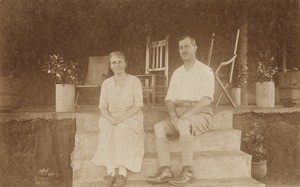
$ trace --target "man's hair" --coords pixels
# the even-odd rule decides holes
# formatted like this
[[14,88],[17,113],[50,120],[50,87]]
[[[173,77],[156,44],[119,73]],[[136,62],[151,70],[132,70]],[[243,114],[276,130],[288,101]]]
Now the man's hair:
[[178,42],[187,38],[189,38],[191,42],[191,44],[194,44],[192,45],[197,46],[196,42],[194,37],[190,35],[184,35],[178,38]]
[[112,51],[109,55],[111,59],[113,57],[111,56],[116,56],[120,58],[124,59],[125,63],[126,61],[126,56],[123,52],[119,51]]

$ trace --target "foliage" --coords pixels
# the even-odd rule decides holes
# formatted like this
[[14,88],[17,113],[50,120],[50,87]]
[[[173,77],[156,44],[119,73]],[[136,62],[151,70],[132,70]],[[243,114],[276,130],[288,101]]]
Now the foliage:
[[41,178],[53,177],[55,175],[52,171],[51,173],[49,167],[48,169],[44,168],[41,169],[37,171],[39,172],[36,173],[36,177]]
[[266,160],[266,154],[265,141],[263,133],[261,130],[256,122],[256,123],[252,124],[253,128],[249,131],[245,133],[245,138],[244,136],[243,140],[245,143],[245,152],[251,155],[252,155],[252,160],[257,162],[260,161]]
[[258,80],[259,82],[268,81],[273,81],[273,79],[275,75],[278,71],[278,68],[275,63],[277,54],[275,51],[275,49],[269,46],[268,47],[264,47],[258,48],[255,52],[257,56],[258,68],[257,67],[258,76]]
[[294,68],[290,70],[291,69],[285,69],[284,72],[291,72],[298,71],[300,70],[296,67],[294,67]]
[[[258,70],[259,74],[258,81],[272,80],[277,70],[275,67],[281,65],[283,58],[288,58],[288,62],[287,66],[292,63],[298,62],[296,55],[297,51],[296,49],[298,28],[297,25],[297,11],[299,2],[295,1],[289,1],[274,0],[270,1],[253,1],[249,2],[248,10],[249,40],[252,44],[253,49],[250,49],[251,53],[258,64]],[[298,65],[293,64],[291,68],[292,69]]]
[[243,84],[247,83],[248,72],[248,68],[247,65],[237,64],[237,66],[235,66],[235,70],[233,76],[233,87],[238,88],[240,88]]
[[49,61],[45,62],[45,63],[42,67],[42,71],[52,75],[51,76],[54,78],[56,84],[77,84],[78,71],[76,67],[79,64],[76,62],[74,62],[70,60],[65,60],[63,56],[53,54],[55,55],[50,55],[50,57]]

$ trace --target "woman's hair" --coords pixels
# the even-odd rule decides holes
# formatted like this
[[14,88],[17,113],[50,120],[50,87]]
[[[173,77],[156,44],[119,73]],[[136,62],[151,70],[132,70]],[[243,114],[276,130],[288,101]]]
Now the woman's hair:
[[109,55],[111,59],[113,57],[111,56],[116,56],[120,58],[124,59],[124,60],[126,64],[126,56],[123,52],[119,51],[112,51]]

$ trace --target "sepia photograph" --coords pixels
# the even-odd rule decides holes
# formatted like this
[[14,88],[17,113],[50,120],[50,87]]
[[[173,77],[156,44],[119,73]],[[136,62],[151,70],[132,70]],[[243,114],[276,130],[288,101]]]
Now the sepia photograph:
[[0,187],[168,187],[174,186],[197,187],[300,187],[300,0],[66,0],[0,0]]

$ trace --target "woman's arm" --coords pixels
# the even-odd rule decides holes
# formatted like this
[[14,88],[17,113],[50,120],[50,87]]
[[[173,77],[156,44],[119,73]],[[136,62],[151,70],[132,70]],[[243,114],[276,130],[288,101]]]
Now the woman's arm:
[[107,108],[108,107],[100,107],[100,111],[102,116],[108,120],[112,122],[113,122],[113,118],[109,112]]
[[137,106],[135,106],[130,109],[124,112],[121,116],[113,117],[112,117],[107,108],[103,107],[100,108],[101,115],[104,115],[102,116],[113,123],[111,124],[117,125],[117,124],[122,122],[129,118],[141,110],[141,107]]
[[133,85],[133,103],[134,101],[133,107],[128,110],[124,112],[122,116],[120,116],[121,119],[119,120],[123,120],[123,121],[131,117],[135,114],[140,111],[142,106],[143,106],[143,99],[142,86],[140,80],[137,78],[135,78]]
[[122,116],[120,116],[121,119],[119,120],[123,120],[121,122],[129,118],[141,110],[141,107],[139,106],[133,106],[132,108],[124,112]]

